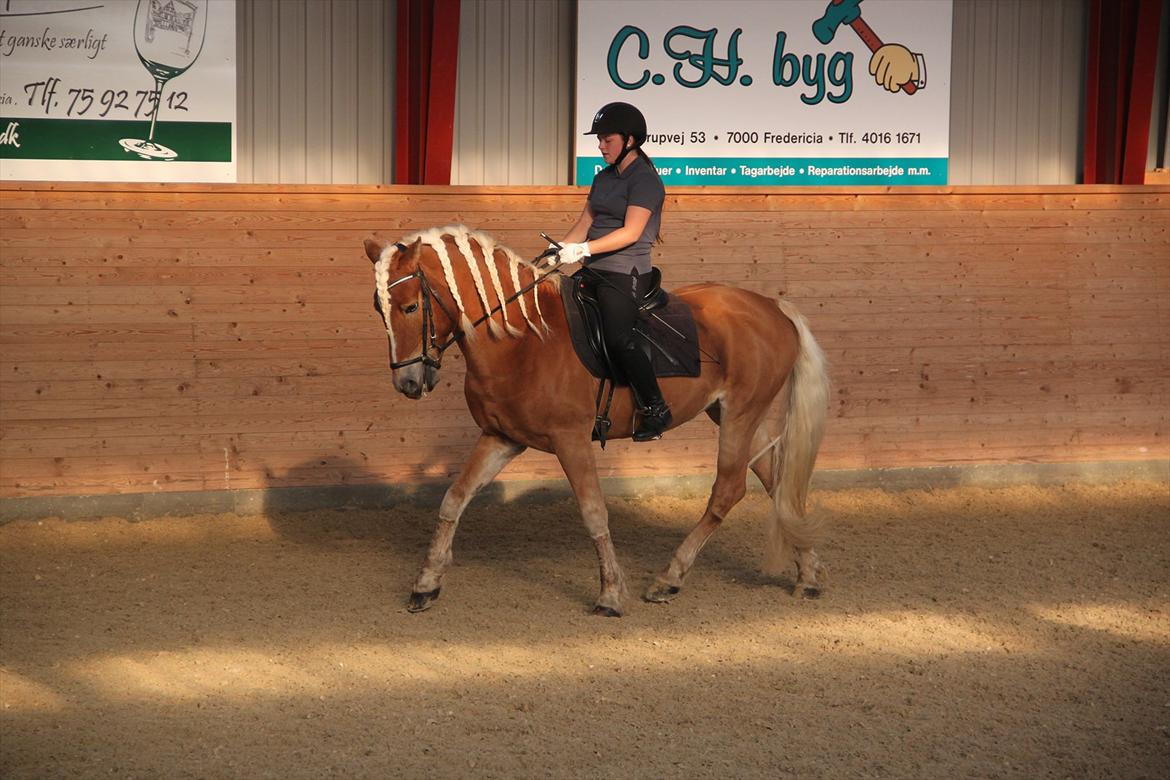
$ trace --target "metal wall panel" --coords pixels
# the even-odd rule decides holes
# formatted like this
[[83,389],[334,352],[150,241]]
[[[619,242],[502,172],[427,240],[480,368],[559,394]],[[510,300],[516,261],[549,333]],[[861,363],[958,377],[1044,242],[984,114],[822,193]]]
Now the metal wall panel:
[[955,0],[953,25],[952,102],[949,183],[954,184],[1066,184],[1079,182],[1085,69],[1086,0]]
[[1146,170],[1170,167],[1170,0],[1163,0],[1161,17],[1157,59]]
[[571,168],[576,4],[570,0],[463,0],[461,7],[458,74],[451,184],[570,184]]
[[238,121],[238,181],[248,183],[311,183],[364,184],[389,183],[392,178],[395,34],[396,4],[393,0],[241,0],[237,3],[239,96]]

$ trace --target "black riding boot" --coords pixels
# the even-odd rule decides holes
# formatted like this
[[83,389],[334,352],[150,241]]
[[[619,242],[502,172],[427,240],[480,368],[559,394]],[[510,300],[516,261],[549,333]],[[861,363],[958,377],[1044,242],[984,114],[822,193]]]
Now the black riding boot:
[[621,351],[622,368],[625,373],[633,394],[638,414],[638,422],[632,438],[637,442],[656,441],[669,426],[672,420],[671,412],[662,395],[655,376],[649,355],[638,345],[632,344]]

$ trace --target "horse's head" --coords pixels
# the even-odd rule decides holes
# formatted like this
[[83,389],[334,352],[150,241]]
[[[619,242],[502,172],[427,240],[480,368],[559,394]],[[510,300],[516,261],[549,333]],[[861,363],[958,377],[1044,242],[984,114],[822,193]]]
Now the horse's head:
[[423,242],[416,239],[409,247],[401,243],[389,244],[368,238],[365,242],[366,254],[374,265],[375,281],[374,307],[381,317],[388,337],[390,365],[396,390],[413,399],[419,398],[436,386],[443,351],[450,343],[456,323],[444,303],[435,293],[422,266]]

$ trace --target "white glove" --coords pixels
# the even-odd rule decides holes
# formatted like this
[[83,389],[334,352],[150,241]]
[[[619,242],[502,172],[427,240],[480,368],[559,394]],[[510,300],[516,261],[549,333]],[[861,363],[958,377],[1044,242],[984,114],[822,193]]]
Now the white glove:
[[557,245],[550,242],[546,249],[539,257],[538,265],[550,268],[557,265],[559,262],[557,255],[558,249]]
[[561,264],[578,263],[591,256],[587,241],[583,243],[568,243],[563,245],[558,254],[558,259]]

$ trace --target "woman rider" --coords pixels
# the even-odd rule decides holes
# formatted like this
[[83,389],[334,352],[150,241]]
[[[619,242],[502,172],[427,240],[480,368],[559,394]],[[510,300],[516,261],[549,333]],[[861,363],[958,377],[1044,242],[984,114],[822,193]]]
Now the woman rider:
[[640,419],[633,436],[635,441],[656,441],[671,422],[671,413],[662,396],[652,366],[647,344],[634,333],[639,300],[647,293],[651,280],[650,244],[661,237],[659,231],[665,191],[653,163],[641,148],[647,134],[646,120],[636,107],[620,101],[604,105],[596,114],[587,135],[597,134],[599,150],[608,166],[595,177],[585,207],[573,228],[565,236],[559,256],[561,263],[582,262],[588,270],[581,275],[600,305],[605,342],[610,355],[622,370],[632,390]]

